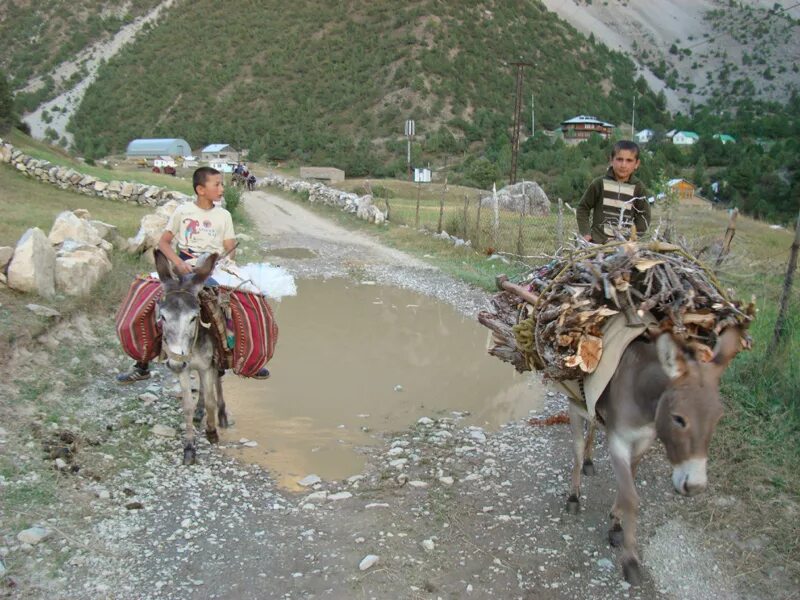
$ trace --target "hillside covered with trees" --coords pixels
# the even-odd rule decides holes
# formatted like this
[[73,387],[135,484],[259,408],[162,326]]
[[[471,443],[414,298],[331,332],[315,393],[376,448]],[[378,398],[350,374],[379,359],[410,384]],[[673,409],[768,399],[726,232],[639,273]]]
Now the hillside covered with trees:
[[[404,155],[391,142],[401,142],[404,119],[415,118],[419,136],[436,140],[443,151],[459,151],[457,140],[472,139],[474,127],[482,141],[489,141],[495,121],[510,125],[513,111],[514,69],[507,63],[521,59],[535,64],[526,70],[523,98],[536,94],[536,118],[541,127],[555,128],[564,119],[589,112],[614,123],[628,118],[634,90],[635,69],[628,59],[584,38],[536,1],[465,3],[452,0],[422,0],[401,4],[383,0],[325,3],[303,0],[293,4],[291,10],[278,1],[237,3],[236,8],[207,0],[183,4],[104,67],[73,121],[78,150],[92,157],[122,151],[130,138],[154,136],[184,136],[194,147],[219,140],[250,148],[252,155],[332,163],[363,174]],[[638,100],[640,114],[651,121],[668,122],[658,98],[646,89]]]

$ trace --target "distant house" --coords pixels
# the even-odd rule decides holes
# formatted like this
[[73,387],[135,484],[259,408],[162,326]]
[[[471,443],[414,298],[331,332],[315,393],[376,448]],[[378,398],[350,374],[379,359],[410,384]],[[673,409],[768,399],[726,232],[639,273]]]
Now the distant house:
[[153,160],[153,166],[163,168],[168,166],[172,167],[176,167],[177,165],[176,161],[170,156],[161,156]]
[[323,181],[328,181],[332,183],[341,182],[345,180],[345,172],[341,169],[330,167],[300,167],[300,177],[306,179],[313,179]]
[[125,155],[129,158],[158,158],[162,156],[187,156],[191,154],[191,150],[187,141],[179,138],[166,138],[164,139],[137,139],[130,142],[127,147]]
[[228,144],[209,144],[201,150],[201,159],[204,161],[223,161],[238,162],[239,158],[239,153]]
[[431,170],[427,168],[414,168],[414,182],[420,182],[431,183]]
[[562,122],[561,125],[564,141],[568,144],[576,144],[588,140],[591,135],[595,133],[606,139],[610,137],[615,125],[602,121],[592,116],[580,115]]
[[676,145],[692,145],[698,142],[700,138],[699,134],[695,132],[689,131],[677,131],[672,137],[672,143]]
[[209,166],[214,169],[222,173],[232,173],[236,163],[230,163],[225,160],[209,160]]
[[670,192],[675,194],[680,199],[690,199],[695,195],[696,186],[685,179],[677,178],[676,179],[672,179],[667,182],[667,187]]
[[643,129],[635,134],[635,141],[640,144],[645,144],[649,142],[653,139],[655,132],[651,129]]
[[727,134],[718,134],[720,133],[712,135],[713,139],[719,140],[723,145],[730,143],[736,143],[735,138]]

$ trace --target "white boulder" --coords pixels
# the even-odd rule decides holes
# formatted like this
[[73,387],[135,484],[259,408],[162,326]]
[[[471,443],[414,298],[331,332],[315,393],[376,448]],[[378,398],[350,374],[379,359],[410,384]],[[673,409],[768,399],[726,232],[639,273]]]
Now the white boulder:
[[72,296],[87,296],[98,281],[112,269],[112,265],[104,250],[95,246],[85,245],[79,249],[69,252],[62,252],[56,259],[55,285],[58,290]]
[[98,245],[102,239],[99,234],[94,228],[88,220],[81,218],[74,213],[69,211],[65,211],[57,216],[52,228],[48,237],[52,244],[59,244],[68,239],[84,242],[94,245]]
[[55,289],[55,267],[56,255],[51,243],[39,228],[31,228],[25,232],[18,242],[8,268],[8,283],[9,287],[25,292],[33,292],[45,297],[53,296]]
[[10,261],[12,257],[14,252],[14,248],[7,246],[0,246],[0,271],[3,271],[5,267]]

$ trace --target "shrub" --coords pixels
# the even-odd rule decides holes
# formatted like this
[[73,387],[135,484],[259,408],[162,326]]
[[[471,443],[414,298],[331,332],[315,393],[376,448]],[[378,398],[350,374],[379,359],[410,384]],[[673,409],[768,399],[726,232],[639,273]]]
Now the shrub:
[[241,189],[231,186],[224,189],[224,200],[226,209],[233,215],[235,214],[239,206],[241,199]]

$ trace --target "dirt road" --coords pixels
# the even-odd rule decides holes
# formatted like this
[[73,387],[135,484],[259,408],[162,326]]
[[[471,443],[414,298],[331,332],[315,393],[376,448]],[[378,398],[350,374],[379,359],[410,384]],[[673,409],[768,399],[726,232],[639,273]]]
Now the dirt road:
[[[197,467],[180,467],[179,410],[167,374],[122,390],[105,377],[94,378],[76,406],[82,440],[74,460],[84,465],[77,475],[63,475],[58,484],[63,497],[61,513],[33,520],[51,533],[45,541],[27,546],[6,537],[4,561],[16,574],[17,588],[7,591],[12,597],[158,599],[209,598],[543,599],[654,598],[687,599],[761,597],[748,592],[754,576],[737,579],[735,558],[723,551],[721,541],[696,526],[696,507],[720,508],[739,500],[714,496],[714,468],[710,467],[711,493],[702,498],[684,499],[673,494],[660,447],[651,451],[637,475],[641,496],[640,543],[647,577],[642,588],[632,589],[621,579],[617,553],[606,542],[606,518],[614,493],[610,464],[603,448],[596,453],[597,476],[587,479],[582,513],[573,517],[564,512],[570,457],[567,427],[532,427],[524,421],[511,422],[496,434],[461,425],[459,416],[424,418],[401,432],[386,433],[384,445],[364,449],[369,463],[363,473],[345,480],[311,483],[302,495],[279,490],[268,472],[235,461],[201,441]],[[353,264],[370,277],[419,290],[473,314],[487,300],[484,293],[449,279],[434,268],[326,221],[300,206],[263,191],[245,195],[245,207],[263,230],[266,248],[299,247],[313,250],[315,259],[283,262],[300,277],[352,276]],[[92,323],[93,348],[106,338],[105,367],[124,364],[114,346],[109,322]],[[548,410],[562,410],[565,400],[550,392]],[[82,343],[67,326],[52,337]],[[369,556],[378,562],[362,571],[358,566]],[[61,435],[57,427],[41,425],[47,435]]]

